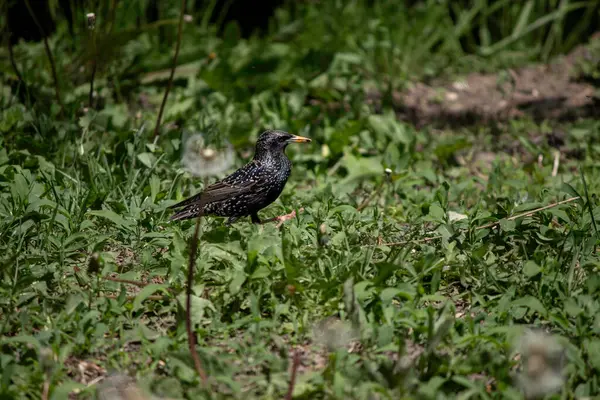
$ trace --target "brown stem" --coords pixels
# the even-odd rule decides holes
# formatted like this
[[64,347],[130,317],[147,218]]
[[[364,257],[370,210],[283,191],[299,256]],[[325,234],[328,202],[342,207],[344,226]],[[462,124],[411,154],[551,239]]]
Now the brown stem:
[[181,9],[179,21],[177,39],[175,51],[173,59],[173,64],[171,70],[170,76],[168,82],[159,111],[154,131],[154,137],[158,137],[162,117],[166,103],[172,84],[177,63],[178,56],[181,42],[182,34],[182,29],[184,20],[184,16],[186,7],[186,0],[182,0],[181,5]]
[[110,5],[108,23],[108,33],[112,33],[116,16],[116,14],[117,0],[111,0]]
[[60,112],[62,115],[64,108],[61,98],[57,74],[53,56],[45,33],[42,27],[34,13],[30,5],[29,0],[25,0],[25,4],[27,8],[29,13],[38,29],[40,34],[43,38],[46,53],[50,63],[54,82],[56,99],[60,107]]
[[357,211],[362,211],[363,209],[367,207],[374,198],[379,195],[380,191],[384,185],[386,181],[382,181],[382,182],[373,193],[366,198],[357,208]]
[[50,383],[49,379],[46,377],[43,384],[43,388],[42,392],[41,397],[42,400],[47,400],[49,399],[49,395]]
[[291,400],[292,398],[294,388],[298,369],[300,362],[300,353],[298,349],[295,349],[293,359],[291,374],[290,380],[287,393],[285,397],[285,400]]
[[193,333],[191,318],[191,307],[192,287],[194,280],[195,259],[197,251],[201,217],[201,215],[199,215],[196,220],[195,229],[191,244],[190,245],[190,255],[187,278],[186,299],[185,319],[188,341],[189,350],[193,360],[195,368],[205,387],[207,386],[207,376],[200,359],[196,350],[196,337],[194,331]]
[[26,84],[18,68],[14,57],[13,48],[10,38],[10,33],[9,31],[8,42],[8,46],[9,58],[13,69],[18,79],[23,85],[26,89]]

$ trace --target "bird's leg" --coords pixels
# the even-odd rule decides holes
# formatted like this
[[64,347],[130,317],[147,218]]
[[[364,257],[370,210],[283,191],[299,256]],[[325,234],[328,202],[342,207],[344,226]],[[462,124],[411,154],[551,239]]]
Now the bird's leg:
[[252,223],[257,224],[262,224],[262,223],[257,213],[253,213],[252,215],[251,213],[251,219]]
[[[276,227],[279,228],[285,221],[293,219],[296,215],[296,211],[294,210],[288,214],[283,215],[279,216],[266,220],[262,221],[263,224],[269,222],[277,222],[277,223]],[[304,212],[304,208],[299,208],[298,213]]]
[[225,224],[227,226],[229,226],[236,221],[239,217],[229,217]]

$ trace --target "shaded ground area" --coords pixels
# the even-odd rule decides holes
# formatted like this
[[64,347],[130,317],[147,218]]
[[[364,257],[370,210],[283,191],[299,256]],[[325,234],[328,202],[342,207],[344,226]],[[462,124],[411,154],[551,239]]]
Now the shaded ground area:
[[[548,64],[535,65],[493,74],[472,73],[460,80],[452,82],[435,82],[430,85],[418,82],[403,92],[395,93],[393,99],[400,119],[411,122],[417,126],[432,125],[455,126],[506,120],[528,114],[537,120],[551,119],[558,120],[568,120],[600,114],[600,100],[595,93],[597,89],[593,84],[582,79],[578,71],[581,63],[599,64],[598,55],[590,50],[590,45],[578,47],[571,53]],[[600,41],[600,33],[593,36],[590,43]]]

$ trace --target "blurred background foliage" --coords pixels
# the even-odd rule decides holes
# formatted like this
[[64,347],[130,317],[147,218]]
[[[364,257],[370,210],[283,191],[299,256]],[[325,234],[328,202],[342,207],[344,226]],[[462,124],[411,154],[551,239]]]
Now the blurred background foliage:
[[[540,0],[382,1],[365,0],[329,1],[262,1],[255,4],[243,1],[189,0],[186,11],[191,18],[185,23],[175,85],[184,89],[173,94],[167,112],[165,122],[185,121],[206,127],[217,124],[221,133],[234,135],[234,142],[262,128],[256,125],[256,111],[265,107],[284,107],[282,115],[287,121],[260,121],[259,125],[285,124],[291,130],[300,129],[293,121],[304,105],[322,102],[363,103],[372,91],[389,94],[415,80],[426,80],[466,72],[496,70],[549,59],[587,41],[599,24],[600,4],[596,1]],[[26,7],[27,2],[10,0],[2,4],[3,43],[11,43],[15,64],[11,66],[8,45],[0,49],[1,71],[3,75],[3,108],[12,103],[12,94],[32,110],[57,109],[49,63],[40,39],[48,35],[58,74],[58,84],[71,117],[84,106],[93,63],[97,63],[95,103],[102,115],[118,125],[127,124],[125,115],[139,115],[145,121],[149,110],[160,101],[171,63],[181,2],[173,0],[88,1],[78,0],[29,1],[31,10]],[[234,117],[228,122],[209,117],[211,107],[227,108]],[[87,27],[86,15],[89,11],[98,15],[93,35]],[[48,126],[31,137],[58,137],[56,130]],[[76,134],[66,127],[59,137]],[[15,67],[20,71],[24,81],[16,80]],[[47,149],[48,141],[40,148]]]

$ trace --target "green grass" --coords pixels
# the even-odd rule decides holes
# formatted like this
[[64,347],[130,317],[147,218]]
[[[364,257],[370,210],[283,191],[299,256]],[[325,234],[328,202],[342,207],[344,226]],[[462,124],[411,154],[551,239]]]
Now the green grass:
[[[219,40],[211,27],[186,26],[175,83],[166,107],[162,134],[154,141],[152,133],[172,52],[152,28],[125,34],[132,27],[124,9],[115,23],[114,51],[106,51],[96,81],[98,110],[86,110],[90,75],[77,69],[83,56],[69,50],[64,23],[50,40],[60,75],[66,115],[60,116],[48,67],[42,44],[16,45],[15,56],[29,90],[24,96],[7,61],[3,66],[0,124],[0,398],[39,398],[45,385],[51,398],[94,398],[101,378],[108,373],[131,375],[143,389],[165,398],[283,398],[288,390],[294,352],[301,350],[294,399],[473,398],[523,398],[522,390],[533,391],[534,383],[518,384],[527,356],[541,346],[547,368],[562,371],[565,381],[554,398],[589,398],[600,394],[600,260],[598,256],[600,121],[536,123],[526,119],[454,130],[417,129],[397,120],[385,95],[380,108],[366,102],[368,90],[394,91],[417,79],[480,70],[496,70],[541,59],[569,48],[569,39],[559,41],[560,20],[535,7],[505,7],[502,32],[516,32],[511,41],[464,45],[462,32],[483,31],[494,5],[483,3],[462,12],[464,28],[449,19],[445,2],[400,8],[331,1],[278,11],[271,34],[240,41],[231,26]],[[191,132],[203,132],[211,144],[226,139],[236,147],[235,163],[214,181],[248,161],[256,135],[267,126],[311,137],[314,143],[287,148],[295,168],[282,196],[260,214],[265,218],[304,208],[301,214],[278,229],[274,225],[256,226],[244,220],[226,228],[223,218],[204,217],[196,267],[192,317],[198,337],[198,350],[212,387],[203,389],[188,351],[184,320],[185,280],[194,222],[169,223],[167,206],[202,189],[205,179],[192,176],[181,164],[183,141]],[[535,49],[525,27],[546,16],[555,39]],[[562,363],[555,360],[552,344],[538,338],[527,345],[526,328],[538,328],[553,334],[565,357]],[[562,133],[565,139],[556,176],[552,173],[555,150],[548,137]],[[105,277],[150,283],[143,289]],[[169,39],[175,27],[163,24]],[[168,16],[178,15],[175,3]]]

